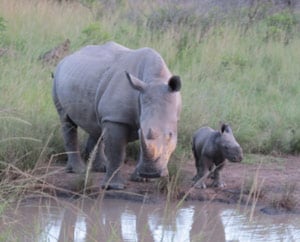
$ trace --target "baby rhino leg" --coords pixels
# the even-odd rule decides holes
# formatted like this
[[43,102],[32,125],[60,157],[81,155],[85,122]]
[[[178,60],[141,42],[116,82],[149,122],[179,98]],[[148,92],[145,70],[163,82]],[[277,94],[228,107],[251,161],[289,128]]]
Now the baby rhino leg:
[[195,182],[195,186],[201,188],[206,188],[206,186],[205,182],[209,174],[209,169],[211,161],[208,159],[202,157],[197,161],[196,162],[197,173],[196,175],[193,179]]
[[216,166],[213,172],[213,181],[212,186],[215,187],[219,187],[221,188],[226,186],[226,184],[222,181],[220,173],[221,170],[224,166],[224,162]]

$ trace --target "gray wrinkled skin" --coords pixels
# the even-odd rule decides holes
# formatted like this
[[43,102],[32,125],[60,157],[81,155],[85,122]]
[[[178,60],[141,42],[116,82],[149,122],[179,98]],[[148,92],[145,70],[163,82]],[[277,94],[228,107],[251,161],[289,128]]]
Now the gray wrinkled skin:
[[226,124],[222,124],[220,131],[214,130],[209,127],[203,127],[197,130],[193,136],[192,145],[192,149],[195,161],[195,165],[197,170],[197,175],[192,179],[197,183],[196,186],[200,186],[202,188],[206,188],[205,180],[209,176],[210,172],[212,172],[211,176],[214,180],[212,186],[219,187],[224,187],[225,185],[222,181],[220,177],[220,171],[224,166],[226,159],[232,162],[241,162],[243,158],[243,154],[242,149],[236,140],[233,134],[232,130],[230,126]]
[[132,177],[133,181],[143,178],[168,176],[167,164],[177,142],[177,123],[179,119],[181,108],[181,96],[179,91],[181,87],[180,78],[172,75],[160,55],[152,49],[144,48],[133,50],[127,48],[113,42],[109,42],[100,46],[87,46],[63,59],[58,65],[54,74],[53,99],[61,120],[65,149],[68,155],[67,172],[84,172],[85,166],[79,153],[77,133],[77,127],[81,128],[89,134],[86,149],[88,155],[96,145],[97,150],[93,164],[93,169],[97,171],[107,171],[102,187],[109,189],[124,189],[125,184],[120,174],[120,168],[126,156],[125,151],[128,143],[140,138],[140,157],[135,171]]

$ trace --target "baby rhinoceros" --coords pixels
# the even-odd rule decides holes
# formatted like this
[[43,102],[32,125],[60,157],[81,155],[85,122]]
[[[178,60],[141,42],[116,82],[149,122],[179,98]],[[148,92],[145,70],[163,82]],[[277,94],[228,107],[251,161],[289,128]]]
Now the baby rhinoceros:
[[241,162],[243,158],[243,154],[242,149],[236,140],[233,134],[231,127],[227,124],[221,124],[220,132],[209,127],[203,127],[197,130],[193,136],[192,145],[192,149],[195,160],[195,164],[197,171],[197,175],[192,179],[197,183],[196,185],[202,188],[206,188],[205,180],[209,175],[213,180],[212,186],[217,187],[224,187],[225,185],[222,181],[220,177],[220,171],[224,166],[226,158],[227,159],[232,162]]

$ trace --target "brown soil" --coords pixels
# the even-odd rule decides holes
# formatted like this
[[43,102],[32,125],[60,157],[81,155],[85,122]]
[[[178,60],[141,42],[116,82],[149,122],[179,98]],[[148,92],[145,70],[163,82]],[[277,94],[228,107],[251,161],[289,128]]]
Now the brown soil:
[[[84,193],[89,196],[94,197],[103,196],[137,201],[150,202],[159,202],[167,199],[178,200],[182,199],[204,201],[206,200],[223,202],[233,204],[237,203],[262,207],[263,212],[271,214],[282,212],[300,213],[300,178],[299,174],[300,166],[300,157],[293,156],[268,158],[266,163],[262,156],[260,164],[249,164],[241,163],[237,164],[228,162],[222,171],[222,176],[223,180],[227,185],[223,188],[213,188],[209,187],[205,189],[193,187],[192,178],[195,174],[194,162],[191,160],[185,163],[184,167],[180,167],[180,175],[171,177],[169,181],[162,179],[155,179],[145,182],[140,183],[129,181],[129,178],[134,169],[134,164],[128,161],[122,168],[122,174],[127,180],[127,185],[125,190],[121,191],[104,191],[101,187],[101,182],[105,173],[96,173],[92,172],[87,180],[87,185]],[[58,196],[81,196],[83,191],[85,176],[79,174],[65,173],[64,166],[57,165],[39,170],[39,175],[48,174],[38,185],[45,192]],[[174,183],[176,177],[179,179]]]

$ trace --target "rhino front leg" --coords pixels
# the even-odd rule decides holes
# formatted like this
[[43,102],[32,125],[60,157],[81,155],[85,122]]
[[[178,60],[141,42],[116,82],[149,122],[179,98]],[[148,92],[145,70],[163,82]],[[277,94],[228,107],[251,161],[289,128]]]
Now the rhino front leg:
[[194,181],[198,181],[200,178],[202,173],[202,169],[201,162],[200,158],[198,157],[197,150],[194,146],[193,144],[192,150],[195,162],[195,166],[197,171],[197,173],[193,178],[192,180]]
[[147,178],[143,178],[140,176],[139,175],[136,167],[134,171],[131,175],[130,178],[131,181],[138,182],[147,182],[150,180]]
[[222,181],[220,173],[221,170],[224,166],[224,162],[216,166],[213,172],[213,181],[212,186],[215,187],[224,187],[227,185]]
[[121,124],[120,123],[104,122],[103,127],[104,133],[103,138],[104,136],[104,150],[107,161],[106,174],[104,179],[104,183],[102,184],[102,188],[109,189],[121,190],[125,188],[125,182],[121,176],[120,169],[125,159],[126,153],[126,148],[128,141],[128,129],[127,125]]
[[78,141],[77,126],[66,114],[62,121],[62,129],[64,141],[65,150],[66,150],[68,158],[66,170],[67,172],[82,173],[85,171],[85,166],[80,156]]
[[209,175],[209,166],[211,162],[211,161],[202,157],[198,160],[196,160],[197,175],[192,179],[195,181],[195,186],[201,188],[206,188],[206,186],[205,182],[207,178]]
[[[101,140],[98,139],[103,137],[99,136],[101,137],[97,137],[89,135],[89,136],[86,143],[85,152],[85,160],[87,160],[91,158],[93,159],[92,164],[92,170],[96,172],[105,172],[106,170],[105,166],[106,162],[106,159],[104,153],[104,147],[103,140]],[[96,152],[95,154],[91,153],[93,152],[96,147],[95,153]],[[96,146],[97,144],[97,148]]]

